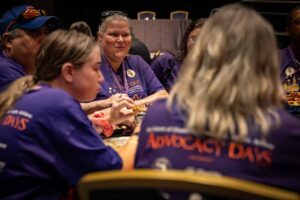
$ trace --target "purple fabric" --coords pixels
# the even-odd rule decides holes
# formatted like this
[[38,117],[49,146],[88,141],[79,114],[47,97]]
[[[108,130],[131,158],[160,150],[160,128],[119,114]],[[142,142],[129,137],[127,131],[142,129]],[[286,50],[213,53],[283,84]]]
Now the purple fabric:
[[[300,64],[296,59],[294,54],[290,46],[286,48],[282,49],[280,53],[281,55],[281,62],[280,75],[283,86],[284,89],[286,93],[290,93],[289,89],[294,88],[294,89],[298,86],[298,92],[300,92]],[[286,103],[285,108],[288,112],[299,118],[300,118],[300,106],[288,105],[290,104]]]
[[0,54],[0,93],[6,89],[10,83],[11,83],[15,80],[26,75],[25,71],[24,71],[23,67],[10,58],[4,55],[2,51]]
[[[122,64],[117,73],[113,71],[107,59],[103,55],[100,68],[104,76],[105,80],[102,84],[101,90],[98,94],[96,99],[105,99],[111,96],[116,93],[127,93],[129,97],[135,100],[144,98],[160,90],[163,90],[164,88],[158,80],[153,72],[151,68],[140,56],[134,55],[129,55],[131,56],[126,56]],[[121,88],[119,87],[114,78],[114,75],[120,83]],[[126,92],[125,86],[126,79],[127,81],[128,88]],[[124,73],[125,75],[125,82],[123,77]],[[125,67],[125,73],[122,68]]]
[[167,52],[165,54],[157,57],[152,64],[151,67],[158,79],[162,84],[168,92],[169,92],[172,87],[175,83],[180,68],[181,62],[175,58],[175,56]]
[[68,94],[61,90],[50,88],[44,85],[41,89],[29,92],[20,99],[11,110],[7,112],[0,124],[0,185],[1,189],[0,194],[0,199],[5,199],[5,197],[11,199],[57,199],[66,192],[67,186],[76,186],[78,180],[85,174],[93,171],[117,169],[122,168],[122,161],[118,154],[112,149],[104,144],[101,138],[94,130],[91,123],[77,101]]
[[165,100],[159,100],[149,107],[142,123],[141,131],[139,135],[139,143],[135,163],[135,168],[182,169],[200,173],[204,171],[212,173],[216,175],[225,175],[253,181],[275,186],[299,192],[300,188],[300,121],[283,110],[278,110],[281,120],[281,124],[278,128],[274,128],[267,137],[267,144],[260,140],[259,133],[255,130],[250,130],[249,136],[245,142],[240,143],[232,138],[231,139],[217,140],[210,137],[192,135],[184,128],[185,124],[184,115],[175,106],[171,112],[167,111]]
[[281,63],[280,74],[283,84],[289,84],[287,85],[293,84],[296,80],[296,82],[300,87],[300,63],[297,63],[297,61],[290,47],[288,47],[281,50]]

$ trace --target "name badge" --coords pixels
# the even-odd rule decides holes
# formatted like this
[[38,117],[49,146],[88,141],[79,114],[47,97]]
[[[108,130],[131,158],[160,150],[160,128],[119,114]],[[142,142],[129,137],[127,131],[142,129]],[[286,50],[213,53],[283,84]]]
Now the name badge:
[[136,74],[135,71],[134,71],[130,69],[128,69],[127,72],[128,77],[132,78],[135,77]]

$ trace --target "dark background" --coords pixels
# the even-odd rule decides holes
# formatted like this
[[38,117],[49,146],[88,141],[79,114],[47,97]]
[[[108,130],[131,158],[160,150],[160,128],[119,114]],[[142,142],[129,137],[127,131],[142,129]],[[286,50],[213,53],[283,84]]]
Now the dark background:
[[[150,10],[155,11],[157,15],[156,18],[170,18],[169,12],[176,10],[185,10],[189,11],[191,20],[200,17],[205,17],[209,16],[210,12],[213,8],[219,7],[225,4],[233,2],[239,2],[236,0],[84,0],[82,1],[72,0],[5,0],[2,3],[0,13],[2,17],[4,12],[14,6],[26,3],[46,10],[48,15],[55,15],[59,17],[62,23],[62,28],[68,28],[72,22],[82,20],[86,21],[91,27],[94,33],[96,32],[100,18],[101,12],[107,10],[121,10],[127,12],[130,18],[134,19],[137,18],[137,11]],[[5,5],[2,4],[5,2]]]
[[[169,18],[170,16],[170,12],[176,10],[185,10],[189,11],[189,18],[194,19],[201,17],[208,17],[212,9],[217,8],[229,3],[240,2],[240,0],[84,0],[79,2],[76,0],[5,0],[1,2],[0,13],[1,17],[5,11],[15,6],[23,4],[28,4],[46,10],[48,15],[55,15],[59,17],[63,28],[68,28],[71,23],[81,20],[86,21],[91,27],[93,34],[96,34],[101,12],[107,10],[121,10],[127,12],[129,17],[136,20],[138,11],[147,10],[156,11],[156,19]],[[285,46],[288,42],[288,38],[285,33],[285,27],[287,14],[291,8],[297,5],[300,5],[300,1],[292,0],[244,0],[244,3],[252,7],[261,13],[273,26],[276,32],[280,47]]]

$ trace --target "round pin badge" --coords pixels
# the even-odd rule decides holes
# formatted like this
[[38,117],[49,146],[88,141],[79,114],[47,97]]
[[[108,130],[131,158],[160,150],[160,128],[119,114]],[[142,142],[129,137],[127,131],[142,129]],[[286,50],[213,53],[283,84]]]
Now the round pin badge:
[[128,69],[127,72],[128,77],[132,78],[135,77],[136,74],[135,71],[134,71],[130,69]]
[[285,70],[285,72],[286,76],[290,76],[295,73],[295,69],[292,67],[287,67]]

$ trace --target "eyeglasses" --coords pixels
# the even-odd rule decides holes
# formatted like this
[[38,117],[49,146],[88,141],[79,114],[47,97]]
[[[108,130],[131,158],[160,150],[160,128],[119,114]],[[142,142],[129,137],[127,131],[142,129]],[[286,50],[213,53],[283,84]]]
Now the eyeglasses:
[[29,6],[31,7],[27,7],[25,11],[24,11],[15,19],[10,22],[7,26],[5,30],[5,32],[9,31],[15,24],[32,20],[33,19],[40,16],[46,16],[46,11],[45,11],[41,9],[37,9],[33,7]]
[[118,15],[125,16],[127,17],[128,15],[127,13],[122,11],[116,10],[108,10],[110,11],[105,11],[101,13],[101,21],[103,22],[106,18],[114,15]]

